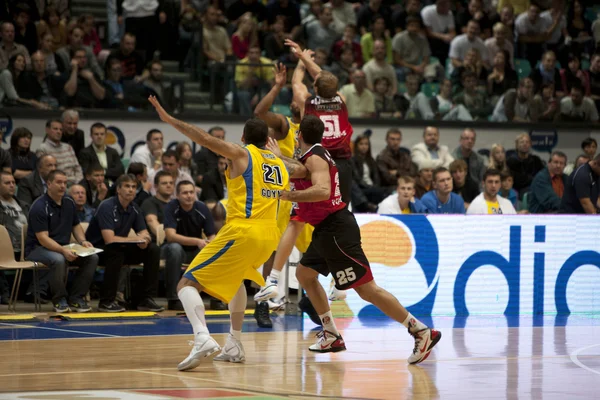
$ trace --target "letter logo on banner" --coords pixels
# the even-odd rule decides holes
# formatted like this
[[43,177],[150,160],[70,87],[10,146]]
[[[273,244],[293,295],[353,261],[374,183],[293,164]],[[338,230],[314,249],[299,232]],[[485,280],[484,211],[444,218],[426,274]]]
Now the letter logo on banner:
[[556,310],[558,314],[569,314],[570,310],[568,306],[566,293],[568,281],[574,272],[580,267],[586,265],[592,265],[600,268],[600,253],[593,251],[581,251],[574,254],[567,259],[561,268],[558,274],[555,286],[555,294]]
[[125,137],[122,131],[118,127],[112,126],[107,126],[106,144],[117,151],[121,158],[123,158],[126,142]]
[[7,138],[12,132],[13,124],[12,119],[8,114],[1,112],[0,113],[0,132],[2,136],[2,141],[3,143],[7,143]]

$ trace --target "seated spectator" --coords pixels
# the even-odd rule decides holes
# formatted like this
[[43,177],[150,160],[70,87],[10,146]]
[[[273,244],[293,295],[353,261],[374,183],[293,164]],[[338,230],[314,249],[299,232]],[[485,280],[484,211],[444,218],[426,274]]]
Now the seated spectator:
[[237,26],[241,23],[241,20],[248,14],[254,16],[259,23],[268,19],[269,15],[267,8],[263,4],[262,2],[255,0],[234,0],[227,8],[226,16],[231,23]]
[[160,26],[158,18],[156,16],[159,5],[159,1],[122,1],[124,2],[117,1],[117,15],[122,19],[125,26],[124,32],[130,32],[138,38],[137,49],[141,51],[147,61],[153,57],[154,52],[157,47],[157,34]]
[[130,159],[130,163],[140,162],[146,165],[148,172],[159,169],[160,160],[161,156],[164,151],[163,146],[163,135],[161,131],[157,129],[150,129],[146,135],[146,144],[143,146],[138,146],[135,150]]
[[358,67],[358,63],[355,61],[353,49],[349,46],[345,46],[347,47],[342,48],[340,53],[339,60],[333,62],[332,66],[328,69],[338,78],[339,87],[352,83],[351,77],[354,72]]
[[396,72],[394,68],[390,63],[386,61],[385,52],[385,46],[384,42],[380,40],[376,40],[373,49],[373,58],[364,65],[363,70],[366,76],[367,86],[372,92],[374,89],[374,83],[376,78],[383,77],[386,77],[391,84],[388,94],[392,96],[398,93]]
[[504,8],[509,7],[514,13],[518,15],[526,12],[529,8],[530,0],[499,0],[497,4],[497,9],[500,13]]
[[[553,27],[553,29],[549,31],[547,39],[544,43],[544,48],[547,50],[554,50],[558,55],[564,46],[565,39],[568,37],[567,26],[567,21],[564,14],[565,2],[564,0],[551,0],[551,7],[547,10],[540,13],[540,19],[545,19],[547,27]],[[561,61],[565,61],[562,58],[561,56]]]
[[[174,185],[176,186],[179,182],[184,181],[193,181],[190,175],[180,170],[179,157],[174,150],[168,150],[162,154],[161,159],[161,163],[162,167],[158,170],[154,171],[150,171],[148,174],[148,179],[153,183],[155,174],[161,171],[165,171],[171,175],[175,181]],[[156,193],[157,187],[153,186],[151,192],[153,195]],[[176,193],[172,192],[171,199],[175,199],[175,194]]]
[[[567,45],[568,50],[576,54],[582,54],[592,55],[594,47],[596,46],[599,41],[591,37],[593,26],[586,16],[586,8],[582,3],[582,1],[574,0],[569,8],[567,18],[567,37],[571,39]],[[589,1],[587,7],[588,9],[591,5]],[[593,1],[592,4],[596,5]]]
[[15,106],[23,104],[39,109],[49,109],[48,105],[32,99],[28,99],[21,97],[16,88],[19,87],[23,88],[26,84],[25,82],[27,74],[25,70],[25,59],[23,55],[18,54],[10,58],[7,69],[0,72],[0,104],[12,105]]
[[417,165],[412,162],[410,155],[407,150],[401,148],[402,132],[396,128],[390,128],[386,134],[386,146],[379,154],[376,159],[381,178],[381,186],[391,189],[396,188],[398,176],[411,176],[413,177],[417,175]]
[[451,79],[454,87],[458,90],[464,89],[462,82],[462,78],[465,72],[473,73],[476,77],[476,87],[486,91],[487,86],[488,72],[482,62],[480,54],[477,49],[469,49],[466,54],[463,63],[460,67],[454,69],[451,75]]
[[86,197],[88,205],[95,209],[100,205],[100,203],[110,196],[108,194],[110,185],[105,177],[104,168],[99,164],[91,164],[86,170],[84,179],[78,183],[86,189]]
[[[21,202],[14,196],[17,188],[14,177],[3,169],[0,173],[0,225],[4,226],[7,230],[12,243],[15,254],[15,260],[21,260],[22,231],[23,225],[27,224],[27,216],[29,212],[29,205]],[[0,287],[0,295],[3,297],[8,288]]]
[[479,36],[480,28],[478,21],[471,20],[468,24],[466,33],[456,36],[451,42],[448,56],[451,60],[451,69],[459,68],[463,63],[468,50],[475,49],[480,53],[482,65],[489,69],[490,64],[490,60],[487,48]]
[[[384,5],[382,0],[370,0],[362,5],[357,12],[357,22],[356,22],[359,33],[361,36],[367,33],[372,23],[377,16],[384,16],[384,25],[385,29],[391,32],[394,31],[391,18],[392,14],[391,9],[386,5]],[[365,62],[369,60],[365,60]]]
[[540,107],[541,113],[538,118],[538,121],[554,121],[556,117],[559,110],[559,103],[558,99],[554,95],[555,91],[553,83],[548,83],[542,85],[541,93],[535,96],[534,100]]
[[549,39],[557,24],[560,22],[559,19],[554,20],[551,26],[548,26],[548,21],[544,18],[540,18],[540,8],[537,4],[532,3],[526,12],[519,14],[515,21],[515,39],[519,58],[526,58],[534,67],[542,55],[544,43]]
[[86,194],[86,190],[83,186],[78,184],[75,184],[70,187],[69,191],[69,195],[73,200],[75,204],[76,212],[77,216],[81,222],[89,223],[93,216],[95,209],[88,204]]
[[193,154],[191,145],[187,141],[182,141],[177,144],[175,151],[179,157],[180,170],[185,173],[189,174],[194,180],[196,182],[199,175],[199,169],[192,157]]
[[514,183],[512,175],[508,170],[503,171],[505,172],[501,172],[501,188],[498,194],[504,198],[508,199],[516,210],[518,203],[518,196],[517,192],[513,188],[513,183]]
[[375,212],[377,209],[377,204],[382,200],[385,195],[385,191],[381,186],[381,181],[380,172],[376,163],[371,154],[371,146],[369,137],[361,135],[354,139],[352,163],[353,187],[357,187],[352,192],[352,208],[357,212]]
[[52,40],[51,52],[54,53],[59,49],[67,45],[68,35],[66,24],[61,19],[55,7],[49,6],[43,11],[42,20],[37,23],[37,31],[38,37],[41,41],[50,33]]
[[[152,241],[139,206],[133,202],[136,195],[137,180],[133,175],[123,175],[116,182],[116,196],[112,197],[101,203],[90,223],[86,233],[86,238],[96,247],[104,250],[100,255],[100,263],[105,266],[105,273],[98,308],[99,312],[121,312],[126,310],[115,301],[120,273],[122,266],[143,263],[143,283],[133,295],[133,302],[138,310],[158,312],[165,310],[152,299],[157,293],[160,256],[160,248]],[[136,234],[130,237],[132,228]]]
[[39,149],[36,153],[38,158],[45,154],[53,155],[56,159],[57,163],[57,168],[67,174],[69,184],[79,183],[83,178],[83,173],[73,149],[69,144],[61,142],[62,132],[62,121],[55,119],[46,121],[46,140],[41,144]]
[[52,43],[52,36],[50,33],[46,33],[40,40],[39,52],[41,53],[44,58],[45,70],[46,76],[54,76],[52,75],[60,76],[60,72],[58,70],[58,66],[59,60],[54,52],[51,47]]
[[435,4],[430,5],[425,7],[421,10],[421,14],[430,46],[432,55],[439,59],[441,64],[445,65],[449,54],[450,44],[456,36],[455,23],[454,16],[451,9],[449,0],[436,0]]
[[342,35],[344,32],[346,27],[350,25],[355,27],[357,22],[357,15],[352,4],[350,2],[343,0],[331,0],[329,4],[331,5],[332,13],[334,21],[334,28],[339,35]]
[[419,166],[419,170],[418,175],[415,180],[415,198],[421,199],[423,195],[433,189],[433,176],[434,162],[431,160],[424,160]]
[[278,60],[282,57],[288,52],[288,48],[285,44],[286,35],[284,31],[285,25],[284,27],[285,17],[277,17],[273,23],[270,27],[270,31],[265,38],[264,42],[264,46],[265,52],[266,57],[272,60]]
[[487,120],[488,116],[492,113],[494,107],[489,103],[489,99],[485,91],[477,89],[477,76],[471,72],[465,72],[462,77],[463,87],[463,91],[456,95],[454,98],[455,103],[464,105],[471,115],[476,120]]
[[267,21],[268,25],[274,24],[277,19],[281,18],[284,23],[284,33],[288,34],[291,37],[296,37],[300,32],[301,26],[300,5],[294,0],[276,0],[268,3],[266,6],[268,17]]
[[567,156],[563,153],[559,151],[554,151],[551,155],[547,168],[543,169],[535,175],[531,185],[531,193],[529,194],[528,209],[530,213],[535,214],[557,213],[560,209],[561,200],[567,181],[567,176],[563,174],[564,169],[567,161]]
[[447,146],[443,145],[439,146],[439,129],[434,126],[428,126],[424,128],[423,137],[423,142],[414,145],[411,150],[411,155],[412,161],[420,167],[423,162],[429,160],[433,161],[432,165],[432,169],[442,166],[447,168],[454,159],[450,153]]
[[85,14],[80,16],[77,20],[77,24],[82,28],[84,34],[83,39],[83,45],[91,48],[95,56],[99,56],[98,55],[102,49],[101,41],[97,33],[95,26],[94,16],[90,14]]
[[575,83],[583,87],[585,96],[590,96],[591,92],[590,79],[588,71],[582,71],[580,61],[578,56],[573,54],[569,54],[568,59],[568,67],[560,70],[562,89],[563,93],[570,93],[572,87]]
[[518,78],[516,73],[507,62],[505,51],[498,51],[494,56],[492,69],[487,78],[487,91],[491,98],[490,103],[495,106],[499,98],[503,96],[509,89],[517,87]]
[[439,93],[430,99],[430,106],[437,120],[443,120],[472,121],[473,119],[470,113],[463,105],[454,103],[452,96],[452,82],[448,79],[444,79],[441,84]]
[[582,165],[590,161],[591,159],[585,154],[581,154],[576,158],[575,163],[571,163],[566,166],[564,171],[564,175],[569,177],[571,173],[576,170]]
[[499,195],[501,187],[501,172],[494,169],[488,169],[483,176],[483,192],[476,197],[471,203],[466,212],[467,215],[488,214],[503,214],[507,215],[512,214],[517,214],[515,209],[511,202]]
[[332,56],[335,61],[341,61],[343,51],[349,49],[353,55],[353,59],[359,69],[363,64],[362,48],[360,44],[355,40],[356,36],[356,25],[347,25],[344,30],[342,38],[335,43],[332,49]]
[[106,126],[99,122],[95,122],[90,129],[90,134],[92,142],[89,146],[83,149],[78,155],[78,160],[83,172],[87,174],[88,169],[94,164],[98,164],[103,168],[105,177],[110,181],[115,182],[124,172],[124,168],[119,155],[116,150],[106,145]]
[[[149,79],[144,79],[142,84],[134,79],[125,79],[122,75],[122,64],[117,58],[109,58],[106,63],[105,79],[102,84],[106,91],[105,99],[103,105],[107,108],[127,109],[144,108],[147,103],[147,97],[149,92],[146,86]],[[165,104],[165,107],[171,108],[169,104]]]
[[30,149],[33,134],[26,128],[22,127],[18,127],[11,133],[10,146],[11,172],[14,176],[15,181],[18,182],[22,179],[33,174],[34,170],[36,169],[37,159],[36,155]]
[[420,79],[418,75],[411,74],[406,77],[406,92],[398,95],[399,109],[402,113],[405,119],[418,120],[430,120],[434,118],[433,112],[429,103],[429,99],[423,93],[419,91],[420,87]]
[[79,118],[79,114],[77,110],[70,109],[64,111],[61,116],[62,124],[62,131],[61,142],[69,144],[78,156],[85,146],[84,132],[78,128]]
[[227,198],[227,189],[225,173],[227,166],[227,159],[224,157],[219,155],[217,168],[209,170],[203,177],[202,182],[201,200],[211,209],[215,203]]
[[[426,38],[421,35],[421,19],[413,16],[408,18],[406,22],[406,30],[395,35],[392,42],[394,61],[399,81],[403,82],[408,74],[412,73],[424,78],[430,61],[431,50]],[[433,74],[435,77],[435,70]]]
[[36,170],[31,174],[21,179],[17,196],[18,200],[22,203],[30,206],[34,201],[45,193],[47,189],[46,181],[47,181],[49,173],[57,169],[57,162],[55,157],[51,155],[44,155],[37,158]]
[[591,96],[592,100],[594,100],[597,109],[600,109],[600,53],[597,53],[592,56],[590,68],[588,72],[590,80]]
[[591,159],[595,158],[595,157],[598,147],[597,141],[593,138],[589,137],[585,139],[581,142],[581,147],[584,153]]
[[379,58],[390,64],[394,61],[392,50],[392,42],[386,30],[385,20],[383,16],[377,14],[373,19],[370,31],[362,35],[361,38],[360,43],[362,51],[362,57],[366,67],[370,60],[374,58],[375,54],[375,46],[377,41],[381,41],[381,50],[384,54]]
[[[261,51],[258,46],[252,46],[248,52],[248,56],[241,60],[237,65],[235,69],[235,81],[237,88],[237,94],[239,101],[240,115],[251,115],[253,108],[258,103],[261,96],[268,92],[273,83],[274,79],[272,61],[264,57],[260,57]],[[243,64],[256,64],[251,66],[247,66]]]
[[[198,167],[198,174],[197,181],[201,183],[203,179],[203,176],[207,174],[211,170],[217,169],[218,163],[218,155],[206,147],[202,147],[199,151],[194,154],[193,159]],[[214,137],[223,140],[225,139],[226,132],[222,127],[218,126],[212,126],[208,131],[209,134]]]
[[561,202],[561,212],[568,214],[587,214],[591,215],[600,213],[600,208],[598,202],[600,183],[600,154],[587,163],[581,166],[570,175],[565,186]]
[[327,50],[323,48],[318,48],[314,50],[314,53],[313,60],[317,66],[321,68],[322,70],[329,71],[328,58],[329,55]]
[[[92,308],[86,303],[85,297],[90,288],[99,259],[98,255],[94,254],[86,257],[78,257],[68,248],[64,246],[70,243],[72,234],[77,242],[85,247],[93,247],[92,243],[86,240],[85,233],[78,218],[74,201],[70,197],[65,196],[67,185],[67,175],[61,171],[55,170],[48,175],[47,184],[48,192],[32,205],[28,217],[28,227],[25,248],[25,258],[30,261],[34,261],[42,263],[50,269],[43,274],[48,273],[54,311],[58,313],[63,313],[71,311],[82,312],[89,312]],[[67,265],[76,265],[80,268],[68,293],[66,286]]]
[[63,89],[65,96],[65,103],[69,107],[95,108],[101,105],[106,95],[106,90],[101,83],[100,75],[95,74],[87,65],[87,59],[83,48],[72,50],[71,70]]
[[[491,19],[496,23],[501,22],[506,28],[506,40],[511,44],[515,43],[515,29],[514,25],[515,21],[515,15],[513,7],[510,4],[499,9],[499,13],[495,18]],[[513,55],[510,59],[514,58],[514,53]]]
[[318,19],[321,14],[323,7],[323,3],[319,0],[307,0],[308,7],[308,11],[307,9],[305,13],[301,7],[301,13],[302,19],[301,23],[304,29],[310,23]]
[[514,121],[515,122],[537,122],[544,111],[541,99],[534,97],[534,85],[531,78],[524,78],[519,81],[519,85],[517,89],[509,89],[497,103],[493,112],[492,120],[498,122]]
[[493,144],[490,149],[489,161],[487,169],[496,169],[502,172],[508,171],[508,167],[506,161],[506,154],[505,150],[503,146],[499,144]]
[[395,29],[393,33],[397,34],[401,32],[406,30],[409,22],[408,21],[409,18],[417,18],[419,22],[420,27],[423,28],[424,27],[423,20],[420,13],[421,11],[421,0],[407,0],[404,7],[397,7],[392,16],[392,22]]
[[227,56],[233,55],[231,40],[224,27],[219,25],[219,10],[212,5],[207,7],[204,17],[202,28],[203,48],[204,56],[210,61],[221,63],[225,61]]
[[492,61],[494,57],[499,51],[505,52],[505,54],[508,54],[507,61],[514,70],[514,51],[513,44],[507,39],[509,35],[508,29],[505,25],[499,22],[494,25],[493,32],[494,37],[487,39],[484,43],[489,51],[489,56]]
[[5,21],[5,22],[0,23],[0,31],[2,39],[0,43],[0,70],[7,68],[9,65],[9,60],[18,55],[22,56],[27,67],[31,65],[30,55],[26,47],[15,42],[15,26],[10,22]]
[[467,7],[457,13],[456,20],[456,27],[457,31],[463,34],[467,33],[468,29],[468,22],[472,20],[478,22],[480,29],[479,37],[483,40],[490,39],[492,24],[485,11],[483,8],[482,0],[470,0]]
[[113,51],[108,58],[106,62],[108,65],[110,59],[116,59],[120,61],[121,65],[121,76],[126,80],[134,79],[138,82],[143,81],[147,76],[147,72],[143,70],[145,66],[143,55],[139,52],[136,51],[136,37],[130,33],[125,33],[121,39],[119,49]]
[[307,48],[312,49],[320,48],[331,49],[338,37],[338,34],[335,29],[331,7],[324,6],[319,18],[305,25],[305,31],[307,46]]
[[33,54],[38,48],[38,37],[35,24],[30,17],[30,7],[26,4],[22,3],[17,5],[13,14],[14,25],[15,29],[15,42],[25,46],[30,54]]
[[173,197],[175,190],[174,178],[168,172],[162,171],[158,171],[154,178],[153,182],[156,189],[155,195],[146,199],[141,206],[145,218],[146,224],[151,235],[152,241],[156,242],[159,230],[160,229],[159,225],[164,223],[164,211],[165,207]]
[[151,90],[156,96],[163,107],[168,110],[172,110],[176,108],[179,100],[175,93],[172,81],[163,74],[163,64],[159,61],[156,60],[149,63],[149,73],[148,78],[143,81],[143,86]]
[[252,47],[259,46],[257,28],[256,22],[253,18],[251,14],[245,14],[240,19],[237,30],[232,36],[231,41],[233,54],[240,60],[245,59],[248,55],[249,52]]
[[[153,182],[148,179],[147,167],[144,163],[134,162],[129,165],[127,172],[127,174],[135,177],[137,186],[136,187],[136,193],[133,202],[140,207],[146,199],[152,196],[150,192],[153,186]],[[116,193],[116,184],[111,187]],[[115,194],[111,193],[111,197]]]
[[454,160],[450,165],[449,170],[451,174],[453,182],[453,192],[459,195],[463,200],[467,209],[474,198],[478,196],[480,192],[480,185],[472,180],[469,174],[467,165],[465,161],[460,159],[458,160]]
[[524,194],[530,190],[530,186],[534,176],[545,167],[539,157],[530,153],[531,147],[531,140],[529,134],[523,133],[518,135],[515,141],[516,155],[507,159],[507,164],[514,180],[514,187],[519,195],[519,199],[522,199]]
[[81,63],[81,65],[85,65],[95,74],[100,77],[103,72],[91,48],[83,46],[83,39],[84,33],[81,27],[76,25],[71,28],[69,36],[69,44],[61,48],[56,51],[56,56],[58,60],[58,70],[68,76],[71,73],[74,66],[73,58],[75,50],[82,50],[84,54],[81,57],[87,61]]
[[177,198],[168,203],[165,209],[165,219],[164,226],[166,238],[166,242],[162,250],[166,260],[166,269],[165,273],[166,293],[169,310],[182,310],[183,308],[177,297],[177,285],[183,272],[181,268],[182,264],[191,262],[200,250],[201,251],[208,242],[214,239],[217,231],[215,227],[213,218],[211,213],[205,204],[197,200],[194,185],[191,181],[182,181],[177,186]]
[[558,98],[563,97],[566,93],[562,91],[560,83],[561,79],[559,70],[555,67],[556,63],[556,55],[551,51],[545,52],[538,66],[534,67],[530,77],[533,81],[534,85],[534,93],[538,94],[541,89],[542,84],[553,83],[557,91],[555,94]]
[[375,79],[373,93],[375,104],[375,110],[377,117],[388,118],[396,118],[400,119],[404,117],[400,109],[401,105],[396,100],[398,95],[393,96],[389,94],[391,85],[388,79],[382,76]]
[[351,83],[344,86],[340,89],[340,93],[345,97],[349,117],[360,118],[369,118],[373,116],[375,112],[375,98],[372,92],[367,87],[366,73],[358,69],[354,71]]
[[598,122],[599,117],[597,109],[594,102],[591,98],[584,96],[584,92],[582,87],[580,84],[574,83],[571,89],[570,96],[564,97],[560,102],[560,110],[557,119],[562,121],[593,122]]
[[452,179],[451,175],[447,168],[443,167],[437,167],[433,172],[433,183],[434,189],[428,192],[422,196],[421,201],[429,214],[465,214],[465,207],[463,199],[458,195],[452,192],[453,188]]
[[425,214],[429,211],[418,198],[415,198],[415,179],[410,176],[400,176],[397,180],[397,186],[396,193],[394,193],[385,198],[378,206],[377,214]]
[[452,153],[453,158],[456,160],[464,160],[467,166],[467,171],[470,178],[473,181],[479,186],[484,173],[486,169],[486,163],[484,157],[475,151],[473,149],[476,142],[476,132],[471,128],[465,128],[460,136],[460,144]]
[[47,72],[45,56],[38,51],[33,53],[31,57],[33,66],[32,71],[24,71],[23,78],[19,80],[16,88],[20,98],[29,101],[35,108],[44,109],[59,109],[59,99],[64,83],[60,76],[50,75]]

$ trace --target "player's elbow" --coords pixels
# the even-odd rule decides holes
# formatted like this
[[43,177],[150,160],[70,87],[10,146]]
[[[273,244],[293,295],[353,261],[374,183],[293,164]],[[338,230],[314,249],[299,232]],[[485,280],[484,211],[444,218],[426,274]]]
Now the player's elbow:
[[316,201],[324,201],[329,199],[331,194],[331,188],[329,187],[322,187],[319,191],[319,199]]

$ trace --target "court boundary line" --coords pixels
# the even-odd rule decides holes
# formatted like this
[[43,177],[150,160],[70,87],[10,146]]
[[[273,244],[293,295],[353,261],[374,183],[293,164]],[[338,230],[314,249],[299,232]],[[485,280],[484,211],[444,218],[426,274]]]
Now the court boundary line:
[[[93,335],[105,338],[121,338],[124,336],[113,335],[109,334],[88,332],[76,330],[38,326],[35,326],[26,324],[4,323],[0,323],[0,325],[17,327],[34,329],[38,329],[56,331],[81,334],[88,335]],[[60,340],[71,339],[73,338],[51,338],[50,340]],[[49,339],[22,339],[24,340],[47,340]],[[10,339],[16,341],[20,341],[21,339]],[[90,338],[82,337],[82,339],[88,339]]]
[[[580,348],[576,350],[570,354],[570,358],[572,362],[581,368],[598,375],[600,375],[600,371],[592,369],[583,363],[579,360],[579,354],[584,351],[587,350],[592,349],[590,348],[600,347],[600,344],[594,344],[592,345]],[[596,355],[595,355],[592,357],[600,357]]]

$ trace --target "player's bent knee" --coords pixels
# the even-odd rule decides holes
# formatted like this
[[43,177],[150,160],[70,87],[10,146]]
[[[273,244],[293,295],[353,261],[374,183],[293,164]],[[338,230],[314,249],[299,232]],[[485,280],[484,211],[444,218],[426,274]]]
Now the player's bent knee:
[[364,300],[368,302],[372,302],[373,298],[377,295],[377,292],[381,289],[372,281],[359,286],[354,288],[358,295]]
[[201,285],[197,282],[184,277],[182,277],[179,282],[177,286],[177,292],[178,292],[185,287],[189,286],[194,287],[199,291],[203,290],[202,289]]
[[301,264],[299,264],[296,269],[296,277],[300,284],[305,287],[310,284],[317,280],[318,272]]

